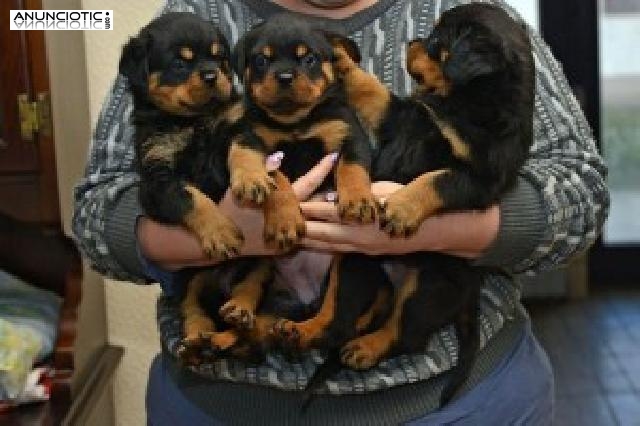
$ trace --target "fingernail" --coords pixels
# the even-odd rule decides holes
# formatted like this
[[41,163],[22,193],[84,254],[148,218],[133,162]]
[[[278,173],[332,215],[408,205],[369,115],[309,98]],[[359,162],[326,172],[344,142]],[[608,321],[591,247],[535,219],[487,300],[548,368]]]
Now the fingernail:
[[332,191],[333,192],[330,192],[326,193],[325,198],[327,202],[333,202],[337,201],[337,193]]
[[335,152],[331,154],[330,154],[329,158],[330,156],[331,161],[335,163],[338,159],[340,154],[338,153],[340,152]]
[[280,167],[281,163],[285,156],[283,152],[281,151],[277,151],[270,155],[266,158],[266,167],[268,171],[272,171],[276,170]]

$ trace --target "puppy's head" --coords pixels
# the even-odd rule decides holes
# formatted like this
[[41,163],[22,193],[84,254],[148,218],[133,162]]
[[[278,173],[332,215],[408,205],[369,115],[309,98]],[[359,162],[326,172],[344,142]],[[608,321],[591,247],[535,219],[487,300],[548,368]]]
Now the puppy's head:
[[218,103],[224,103],[230,99],[232,88],[229,45],[224,37],[214,26],[191,13],[169,13],[159,17],[145,27],[124,46],[119,66],[120,73],[126,77],[135,96],[146,100],[161,110],[174,114],[187,116],[201,113]]
[[252,102],[267,113],[273,119],[282,123],[294,123],[307,116],[312,109],[326,98],[335,81],[335,77],[332,66],[333,49],[328,33],[313,27],[300,18],[284,13],[273,18],[249,31],[236,45],[233,57],[234,68],[244,83],[245,92]]
[[522,54],[527,51],[526,31],[522,26],[511,19],[505,11],[498,7],[485,4],[472,4],[454,8],[444,12],[430,35],[425,39],[414,40],[408,44],[407,69],[418,84],[420,92],[446,96],[453,90],[470,84],[490,80],[485,77],[500,77],[518,68],[522,59]]

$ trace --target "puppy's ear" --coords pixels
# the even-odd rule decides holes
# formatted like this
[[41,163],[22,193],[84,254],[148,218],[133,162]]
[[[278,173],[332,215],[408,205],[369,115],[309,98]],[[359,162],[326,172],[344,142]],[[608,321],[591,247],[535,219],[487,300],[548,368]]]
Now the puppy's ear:
[[131,87],[135,90],[140,89],[146,86],[148,75],[148,56],[151,45],[151,36],[146,33],[141,33],[136,37],[132,37],[129,41],[123,48],[121,58],[119,64],[119,73],[126,77]]
[[324,31],[325,36],[329,40],[333,47],[342,47],[350,57],[355,63],[360,63],[361,59],[361,53],[359,48],[357,44],[351,39],[341,34],[333,32]]

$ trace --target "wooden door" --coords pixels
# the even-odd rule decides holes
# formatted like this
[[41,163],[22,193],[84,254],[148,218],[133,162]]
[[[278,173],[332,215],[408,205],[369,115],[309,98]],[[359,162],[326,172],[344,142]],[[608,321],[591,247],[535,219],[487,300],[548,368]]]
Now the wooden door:
[[[9,26],[9,11],[13,9],[41,9],[40,0],[0,0],[0,79],[0,212],[8,214],[24,221],[35,222],[54,227],[60,227],[60,218],[54,143],[50,123],[50,112],[48,108],[49,84],[43,31],[10,31]],[[26,102],[25,106],[32,107],[39,99],[40,130],[27,135],[21,131],[21,117],[18,102],[21,98]]]

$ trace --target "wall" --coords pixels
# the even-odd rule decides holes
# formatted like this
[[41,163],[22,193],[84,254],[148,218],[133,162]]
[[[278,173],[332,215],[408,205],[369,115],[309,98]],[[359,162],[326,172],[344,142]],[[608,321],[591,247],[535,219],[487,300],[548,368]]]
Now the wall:
[[[43,8],[56,9],[114,9],[113,31],[51,31],[47,33],[47,49],[52,89],[52,107],[54,116],[57,160],[59,172],[60,201],[65,230],[69,232],[73,205],[72,187],[82,175],[93,127],[104,98],[114,78],[122,44],[144,24],[149,21],[163,0],[141,0],[134,2],[111,0],[43,0]],[[77,370],[84,370],[95,351],[106,343],[123,346],[126,352],[115,377],[113,393],[100,403],[91,424],[136,426],[145,424],[144,395],[150,361],[159,350],[158,338],[155,320],[155,301],[159,292],[155,286],[142,286],[106,280],[85,267],[77,346]],[[83,378],[78,376],[75,383]]]
[[[70,235],[70,225],[73,205],[72,188],[82,174],[91,131],[85,62],[84,33],[77,31],[49,31],[45,33],[51,92],[52,111],[53,115],[59,195],[62,219],[66,233]],[[77,391],[92,358],[98,350],[104,346],[107,340],[105,298],[103,279],[85,265],[82,286],[82,301],[79,309],[78,330],[75,346],[76,373],[72,381],[73,392]],[[107,393],[98,403],[97,411],[103,415],[92,424],[97,426],[113,424],[111,394]],[[80,0],[43,0],[43,9],[79,9]]]
[[[148,369],[153,356],[159,352],[159,340],[155,319],[155,302],[159,292],[157,286],[138,286],[128,283],[105,280],[108,337],[109,343],[125,347],[125,354],[115,378],[113,394],[115,411],[115,421],[116,425],[136,426],[145,424],[144,394],[146,386]],[[104,98],[117,72],[117,64],[123,43],[143,25],[149,21],[161,5],[162,0],[141,0],[133,2],[126,2],[119,0],[82,0],[83,9],[114,9],[113,31],[84,31],[86,50],[86,62],[90,104],[91,122],[95,122]]]

